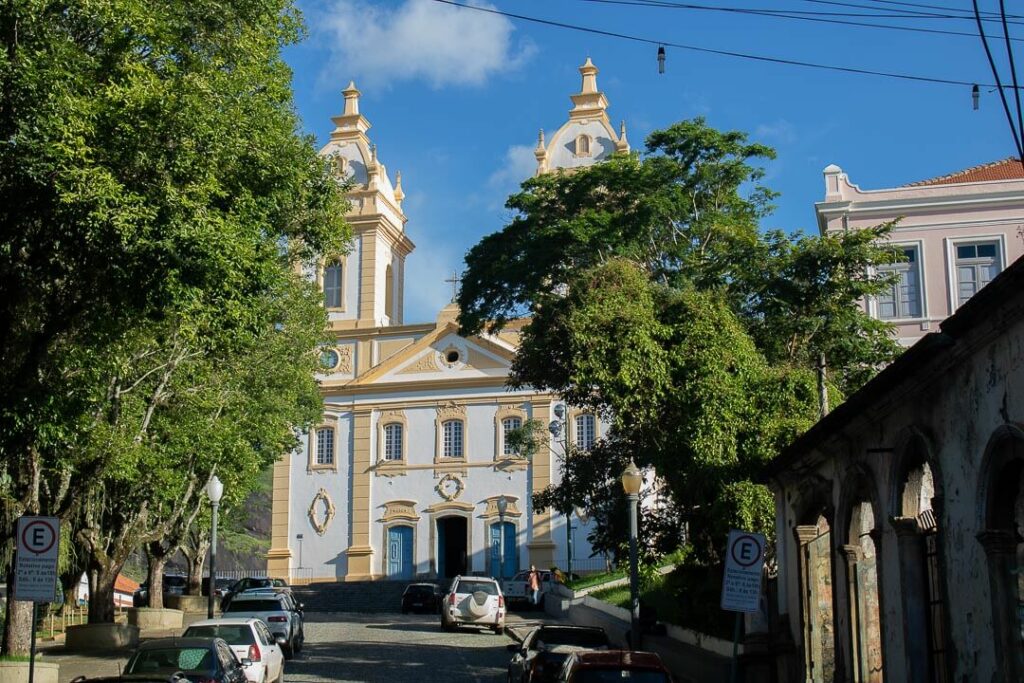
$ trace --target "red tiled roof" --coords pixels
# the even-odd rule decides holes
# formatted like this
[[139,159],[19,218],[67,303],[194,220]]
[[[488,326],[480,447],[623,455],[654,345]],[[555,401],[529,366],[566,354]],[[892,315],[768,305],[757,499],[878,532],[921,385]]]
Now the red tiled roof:
[[999,161],[983,164],[950,174],[907,184],[906,187],[978,182],[1024,179],[1024,167],[1018,158],[1010,157]]
[[118,575],[116,578],[114,587],[116,592],[132,593],[139,588],[140,584],[133,580],[122,575]]

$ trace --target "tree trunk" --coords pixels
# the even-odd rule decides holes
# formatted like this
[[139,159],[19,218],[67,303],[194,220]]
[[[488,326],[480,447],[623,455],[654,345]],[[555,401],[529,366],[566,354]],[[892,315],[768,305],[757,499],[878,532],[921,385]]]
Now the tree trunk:
[[204,571],[205,561],[210,544],[209,539],[202,539],[193,556],[187,556],[188,562],[188,588],[187,593],[190,595],[202,595],[203,569]]
[[818,377],[819,409],[819,418],[824,418],[829,412],[829,408],[828,391],[826,381],[826,377],[827,369],[825,353],[821,352],[818,359],[817,373]]
[[163,552],[163,549],[159,542],[154,542],[147,545],[148,570],[147,575],[149,607],[154,608],[163,608],[163,578],[164,570],[168,560],[168,554]]
[[89,579],[90,595],[88,609],[88,624],[113,623],[115,618],[114,599],[114,587],[116,579],[123,565],[123,561],[119,562],[112,561],[104,564],[94,563],[89,572]]
[[14,566],[12,562],[7,575],[7,597],[4,634],[2,648],[0,652],[4,655],[29,655],[32,624],[32,602],[13,600],[13,590]]

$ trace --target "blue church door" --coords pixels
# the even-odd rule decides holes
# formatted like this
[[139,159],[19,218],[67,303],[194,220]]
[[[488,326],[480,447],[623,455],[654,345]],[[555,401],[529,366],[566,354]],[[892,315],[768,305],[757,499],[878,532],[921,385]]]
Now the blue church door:
[[413,575],[413,528],[408,526],[393,526],[388,529],[388,577],[394,579],[410,579]]
[[492,577],[497,578],[512,578],[518,568],[518,548],[515,525],[510,522],[504,522],[505,531],[504,538],[505,543],[504,558],[504,570],[499,577],[499,567],[501,560],[501,523],[493,523],[490,528],[490,572]]

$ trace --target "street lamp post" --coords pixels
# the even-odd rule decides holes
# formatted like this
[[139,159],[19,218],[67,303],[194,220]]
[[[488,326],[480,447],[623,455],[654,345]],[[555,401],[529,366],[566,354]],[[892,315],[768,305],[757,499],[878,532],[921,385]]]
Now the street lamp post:
[[[556,419],[549,424],[549,430],[556,439],[561,437],[562,451],[566,469],[568,471],[568,453],[569,435],[564,404],[556,404],[553,409]],[[564,514],[566,522],[566,549],[567,553],[566,580],[571,580],[572,575],[573,555],[572,512],[572,506],[567,510],[559,510]]]
[[210,553],[208,596],[208,618],[212,619],[214,615],[214,606],[216,579],[216,557],[218,512],[219,504],[223,494],[223,484],[215,475],[207,482],[206,492],[210,500],[212,508],[212,527]]
[[500,532],[499,545],[499,585],[504,586],[504,573],[505,523],[505,517],[507,510],[508,502],[505,496],[501,495],[497,501],[497,508],[499,516],[499,526]]
[[630,645],[633,650],[639,649],[641,645],[641,638],[639,614],[639,587],[637,545],[638,528],[637,513],[639,494],[642,482],[642,475],[632,459],[621,475],[621,482],[628,499],[630,526],[630,576],[631,616]]

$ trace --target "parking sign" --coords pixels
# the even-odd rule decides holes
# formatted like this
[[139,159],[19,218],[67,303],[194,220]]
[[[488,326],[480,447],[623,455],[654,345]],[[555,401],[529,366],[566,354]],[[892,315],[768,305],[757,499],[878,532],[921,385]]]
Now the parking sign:
[[759,607],[766,540],[762,534],[731,530],[728,540],[721,598],[721,607],[725,610],[740,612],[757,612]]
[[58,518],[52,517],[22,516],[18,521],[16,531],[16,558],[14,593],[14,600],[49,603],[55,599],[57,580],[57,567],[59,550],[60,527]]

